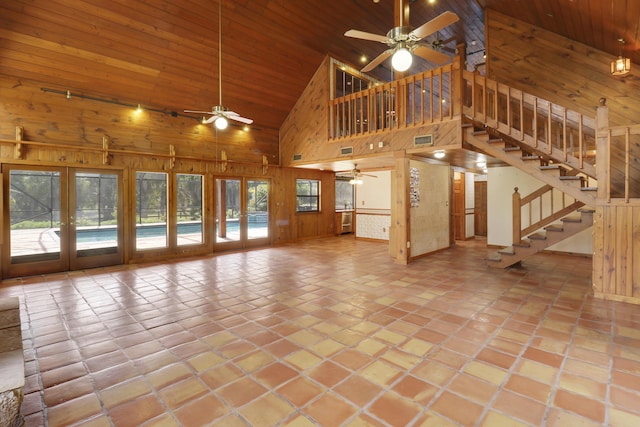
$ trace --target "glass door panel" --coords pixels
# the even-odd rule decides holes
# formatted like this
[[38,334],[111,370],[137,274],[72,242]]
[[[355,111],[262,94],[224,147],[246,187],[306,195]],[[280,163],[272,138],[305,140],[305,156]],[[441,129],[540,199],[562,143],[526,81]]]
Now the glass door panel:
[[247,181],[246,195],[247,229],[247,240],[265,239],[269,239],[269,182],[265,180],[250,180]]
[[203,176],[192,174],[176,174],[177,233],[177,246],[202,244],[204,242],[203,233]]
[[2,277],[26,276],[123,263],[122,206],[119,196],[122,192],[122,172],[84,169],[12,165],[4,164],[2,170],[4,216],[2,222],[4,240],[2,248],[3,266]]
[[168,247],[168,229],[167,212],[168,177],[167,173],[150,172],[136,172],[136,249],[139,250]]
[[241,179],[216,179],[216,244],[225,246],[230,248],[241,247],[239,243],[241,240],[241,229],[240,225],[241,215]]
[[121,173],[116,171],[98,171],[72,170],[70,197],[70,206],[74,208],[70,216],[70,269],[75,269],[118,264],[123,263],[123,252],[122,212],[119,195],[122,194],[122,184]]
[[8,225],[9,233],[3,233],[9,236],[9,265],[14,272],[11,276],[26,274],[30,266],[26,266],[23,273],[19,265],[24,264],[39,263],[45,272],[52,267],[54,272],[64,269],[63,248],[66,226],[61,220],[62,193],[61,188],[61,179],[62,171],[58,169],[22,169],[14,168],[4,174],[8,182],[5,182],[5,204],[9,210],[9,217],[5,224],[5,231]]

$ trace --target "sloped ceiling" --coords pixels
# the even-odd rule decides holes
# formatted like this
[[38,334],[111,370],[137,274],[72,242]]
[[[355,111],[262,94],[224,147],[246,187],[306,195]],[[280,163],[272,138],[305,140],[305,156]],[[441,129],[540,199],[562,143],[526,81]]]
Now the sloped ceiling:
[[[13,0],[0,2],[0,74],[37,81],[52,88],[67,90],[180,112],[184,109],[208,109],[218,104],[220,83],[218,69],[222,68],[222,104],[254,120],[257,127],[278,129],[326,54],[357,66],[362,55],[373,58],[386,47],[379,43],[347,38],[343,34],[348,28],[383,34],[394,26],[394,0],[326,0],[319,2],[292,0],[222,0],[222,63],[219,57],[219,27],[218,2],[210,0]],[[410,0],[410,24],[415,27],[447,10],[457,13],[462,20],[437,34],[441,40],[453,39],[447,47],[455,47],[456,42],[466,42],[468,69],[483,62],[484,37],[483,8],[490,8],[616,55],[620,49],[617,38],[626,39],[625,52],[638,64],[637,42],[639,29],[640,2],[633,0],[436,0],[433,5],[427,0]],[[384,64],[373,72],[378,78],[391,79],[390,65]],[[410,72],[417,72],[434,65],[419,61]]]

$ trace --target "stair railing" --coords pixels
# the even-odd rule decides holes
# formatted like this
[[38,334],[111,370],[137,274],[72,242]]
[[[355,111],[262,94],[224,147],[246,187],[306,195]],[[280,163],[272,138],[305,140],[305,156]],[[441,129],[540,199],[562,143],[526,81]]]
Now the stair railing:
[[512,138],[575,168],[580,169],[591,177],[595,177],[595,171],[593,167],[595,163],[596,144],[595,119],[487,78],[478,73],[464,70],[462,74],[463,84],[463,113],[474,120],[481,122]]
[[521,197],[518,187],[515,187],[512,199],[513,229],[513,245],[518,244],[523,238],[536,231],[555,222],[582,207],[584,203],[574,199],[562,192],[549,185],[544,186],[534,191],[525,197]]

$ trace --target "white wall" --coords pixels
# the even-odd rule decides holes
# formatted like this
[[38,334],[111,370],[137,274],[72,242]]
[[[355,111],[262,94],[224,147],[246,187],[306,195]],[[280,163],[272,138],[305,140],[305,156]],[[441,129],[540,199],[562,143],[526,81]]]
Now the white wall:
[[391,206],[391,171],[377,171],[375,172],[366,172],[367,175],[372,175],[376,177],[361,176],[363,183],[356,186],[356,228],[355,233],[357,237],[389,241],[390,212]]
[[[525,196],[544,185],[545,184],[514,167],[498,167],[489,169],[487,183],[488,226],[487,245],[512,246],[512,198],[514,187],[518,187],[521,197]],[[592,255],[593,252],[592,231],[590,228],[566,240],[548,248],[548,250]]]

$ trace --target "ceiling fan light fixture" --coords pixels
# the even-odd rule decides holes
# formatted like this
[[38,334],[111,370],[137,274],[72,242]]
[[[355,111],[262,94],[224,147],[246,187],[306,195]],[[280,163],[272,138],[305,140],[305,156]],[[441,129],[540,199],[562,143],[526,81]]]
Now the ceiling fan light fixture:
[[436,150],[434,153],[434,157],[438,159],[440,159],[444,158],[446,154],[444,150]]
[[223,130],[227,128],[228,126],[228,121],[225,117],[221,116],[219,116],[214,122],[215,127],[219,130]]
[[354,178],[349,181],[349,184],[354,185],[359,185],[363,184],[363,181],[360,179]]
[[412,55],[410,51],[405,47],[401,47],[395,51],[392,57],[392,65],[395,70],[399,72],[403,72],[409,69],[412,63]]

